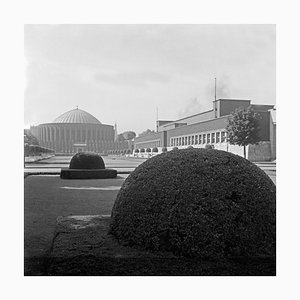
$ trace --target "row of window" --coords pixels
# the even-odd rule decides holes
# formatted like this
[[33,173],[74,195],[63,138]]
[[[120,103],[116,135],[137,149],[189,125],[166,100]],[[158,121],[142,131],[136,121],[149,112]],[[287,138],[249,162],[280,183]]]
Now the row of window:
[[113,139],[113,134],[114,133],[103,130],[104,131],[98,130],[90,130],[90,129],[86,131],[85,129],[81,130],[82,129],[72,129],[71,132],[68,128],[64,130],[64,129],[59,130],[58,128],[42,128],[40,133],[41,137],[41,139],[45,141],[57,139],[75,140],[77,136],[77,141],[85,141],[85,139],[100,139],[104,140]]
[[160,140],[156,140],[156,141],[141,143],[137,143],[136,146],[136,148],[148,148],[148,147],[150,148],[159,147],[161,146],[161,142]]
[[201,134],[193,135],[171,138],[170,141],[171,146],[193,145],[204,144],[208,144],[221,143],[226,141],[226,131],[222,131],[220,132],[207,133]]

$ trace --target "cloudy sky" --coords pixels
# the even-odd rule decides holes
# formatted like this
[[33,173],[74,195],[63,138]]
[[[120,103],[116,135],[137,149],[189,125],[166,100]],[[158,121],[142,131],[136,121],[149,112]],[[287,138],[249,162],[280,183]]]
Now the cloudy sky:
[[51,122],[59,115],[78,106],[95,116],[103,123],[112,125],[117,121],[119,133],[130,129],[138,133],[148,128],[155,129],[156,111],[157,106],[159,119],[174,119],[210,109],[214,98],[214,78],[217,77],[217,98],[250,99],[257,104],[275,104],[275,54],[275,25],[25,25],[25,74],[26,78],[25,99],[25,126]]

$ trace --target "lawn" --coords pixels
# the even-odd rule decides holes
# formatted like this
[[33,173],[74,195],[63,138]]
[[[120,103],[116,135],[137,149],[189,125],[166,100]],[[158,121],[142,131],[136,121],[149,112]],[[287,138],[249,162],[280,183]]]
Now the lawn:
[[29,176],[25,179],[24,212],[24,228],[25,274],[39,273],[40,262],[50,249],[56,222],[57,216],[80,215],[109,215],[110,213],[119,189],[123,182],[126,175],[113,179],[91,180],[62,180],[58,175],[42,175],[40,176]]

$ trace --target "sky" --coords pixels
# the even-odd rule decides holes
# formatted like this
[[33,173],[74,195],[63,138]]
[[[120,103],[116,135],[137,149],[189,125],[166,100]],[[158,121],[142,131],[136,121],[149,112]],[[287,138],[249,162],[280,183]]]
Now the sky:
[[25,25],[24,47],[25,55],[24,127],[45,123],[50,123],[57,117],[65,112],[73,109],[77,106],[95,116],[101,123],[113,125],[117,123],[119,133],[130,130],[134,131],[138,134],[147,129],[155,129],[156,118],[163,120],[174,120],[211,109],[214,98],[214,78],[217,78],[217,98],[250,99],[255,104],[276,104],[276,25]]

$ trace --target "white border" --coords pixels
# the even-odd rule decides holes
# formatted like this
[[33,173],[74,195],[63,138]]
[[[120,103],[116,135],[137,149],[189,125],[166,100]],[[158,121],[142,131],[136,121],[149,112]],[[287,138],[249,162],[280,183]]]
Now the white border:
[[[2,209],[1,228],[3,232],[1,247],[1,292],[3,299],[85,299],[89,298],[122,299],[275,299],[299,299],[299,290],[297,286],[299,274],[299,196],[297,175],[299,146],[298,127],[299,95],[297,91],[299,84],[299,9],[296,5],[297,1],[232,1],[170,1],[155,0],[149,1],[136,0],[118,1],[73,1],[54,0],[50,1],[8,1],[1,5],[1,78],[2,138],[1,155],[2,161],[1,180],[2,192],[1,199]],[[182,24],[277,24],[277,30],[277,124],[278,148],[277,171],[278,193],[277,212],[278,236],[277,277],[113,277],[54,277],[23,277],[23,189],[22,150],[15,145],[22,145],[23,115],[23,88],[24,84],[23,23],[31,24],[64,23],[82,24],[113,23],[123,24],[147,23]]]

